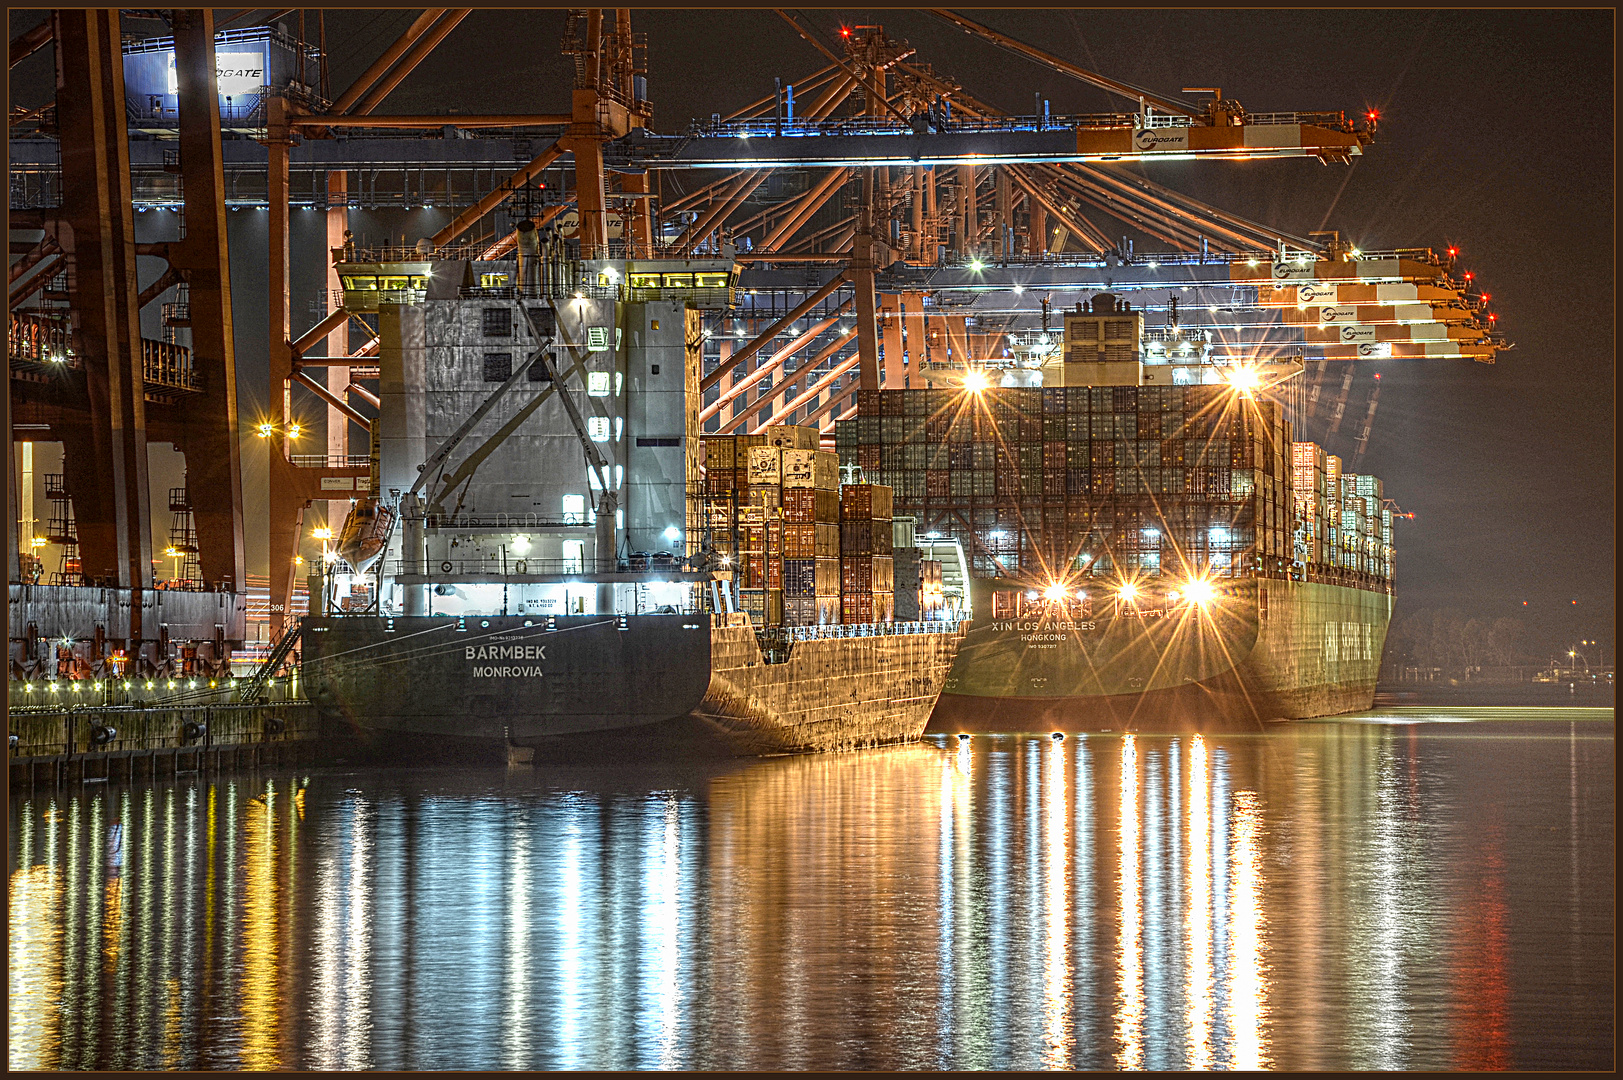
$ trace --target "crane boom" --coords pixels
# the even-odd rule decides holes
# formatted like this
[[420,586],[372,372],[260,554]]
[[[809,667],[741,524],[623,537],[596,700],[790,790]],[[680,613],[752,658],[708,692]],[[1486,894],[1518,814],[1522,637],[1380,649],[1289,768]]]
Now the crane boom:
[[1163,111],[1193,118],[1202,117],[1206,112],[1189,104],[1159,95],[1134,85],[1118,81],[1081,68],[975,22],[953,12],[941,9],[927,9],[929,13],[966,31],[1059,72],[1073,77],[1131,101],[1142,101]]

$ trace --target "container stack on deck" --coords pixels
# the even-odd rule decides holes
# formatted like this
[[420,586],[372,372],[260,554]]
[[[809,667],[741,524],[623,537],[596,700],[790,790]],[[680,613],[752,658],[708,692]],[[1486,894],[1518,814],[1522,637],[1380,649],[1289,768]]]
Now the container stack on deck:
[[1292,465],[1293,493],[1297,522],[1295,558],[1305,564],[1322,564],[1328,561],[1325,528],[1328,521],[1327,470],[1327,454],[1320,445],[1310,442],[1292,442]]
[[1298,520],[1297,553],[1299,561],[1338,568],[1389,580],[1394,574],[1392,512],[1383,505],[1383,482],[1374,475],[1343,473],[1341,460],[1312,442],[1292,444],[1295,503]]
[[843,621],[847,623],[889,622],[895,619],[895,578],[893,557],[893,493],[891,487],[870,483],[844,484],[840,490],[841,601]]
[[953,389],[858,391],[858,417],[836,425],[836,445],[842,464],[862,465],[867,478],[895,488],[897,512],[917,517],[919,529],[955,536],[964,542],[974,576],[1042,580],[1057,567],[1179,575],[1187,563],[1219,575],[1248,573],[1253,567],[1280,573],[1291,563],[1295,526],[1286,446],[1291,434],[1274,401],[1241,397],[1226,386],[994,388],[975,394]]
[[777,426],[752,435],[709,435],[702,439],[706,472],[702,497],[702,517],[715,551],[736,568],[741,608],[759,622],[790,625],[814,625],[840,622],[840,522],[839,479],[836,455],[817,449],[819,434],[813,427]]

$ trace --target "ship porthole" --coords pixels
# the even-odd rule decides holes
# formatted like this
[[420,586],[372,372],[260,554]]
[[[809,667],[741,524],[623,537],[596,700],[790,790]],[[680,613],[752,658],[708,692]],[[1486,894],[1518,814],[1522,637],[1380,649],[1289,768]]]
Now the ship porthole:
[[443,572],[448,573],[452,571],[453,565],[449,559],[442,562],[440,567]]

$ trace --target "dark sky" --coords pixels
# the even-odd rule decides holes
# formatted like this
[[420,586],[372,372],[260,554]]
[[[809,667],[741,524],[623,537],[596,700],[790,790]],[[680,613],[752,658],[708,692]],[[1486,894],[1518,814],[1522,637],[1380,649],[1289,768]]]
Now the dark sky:
[[[1253,111],[1379,108],[1383,121],[1375,144],[1350,168],[1306,161],[1164,163],[1145,170],[1157,181],[1293,234],[1333,227],[1364,249],[1458,245],[1516,346],[1491,367],[1466,361],[1381,361],[1361,365],[1348,404],[1349,418],[1362,415],[1374,371],[1382,372],[1383,389],[1371,444],[1360,470],[1383,476],[1387,494],[1417,516],[1399,528],[1399,612],[1451,605],[1482,616],[1518,615],[1550,637],[1600,637],[1611,648],[1615,589],[1613,205],[1614,17],[1611,11],[965,11],[969,16],[1093,71],[1174,94],[1183,86],[1218,86]],[[655,129],[677,131],[693,118],[730,111],[826,63],[770,10],[637,11],[633,27],[649,37]],[[382,111],[567,112],[572,64],[556,50],[564,12],[483,10],[473,13],[391,97]],[[1035,91],[1047,95],[1055,112],[1105,111],[1121,104],[1096,89],[1003,52],[919,11],[804,12],[831,39],[839,24],[880,24],[980,99],[1013,112],[1029,112]],[[327,18],[333,88],[343,88],[409,24],[416,10],[329,11]],[[13,71],[13,104],[30,104],[49,91],[50,51],[45,50]],[[43,12],[13,12],[13,35],[37,23]],[[1329,449],[1350,454],[1352,422]]]

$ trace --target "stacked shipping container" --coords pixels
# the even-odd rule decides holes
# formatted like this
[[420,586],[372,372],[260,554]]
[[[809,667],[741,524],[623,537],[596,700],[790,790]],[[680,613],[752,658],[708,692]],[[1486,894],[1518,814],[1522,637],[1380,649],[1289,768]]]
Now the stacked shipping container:
[[1298,524],[1297,547],[1299,561],[1333,567],[1390,580],[1395,572],[1391,512],[1383,506],[1383,483],[1372,475],[1343,473],[1340,459],[1312,443],[1293,443],[1292,454]]
[[956,536],[964,542],[975,576],[1035,579],[1068,567],[1103,572],[1179,573],[1192,568],[1221,575],[1247,573],[1256,565],[1280,570],[1293,558],[1294,516],[1285,450],[1290,434],[1274,402],[1244,398],[1222,386],[1114,387],[997,388],[975,393],[946,389],[858,392],[858,417],[836,425],[836,446],[842,463],[862,466],[867,477],[895,488],[897,512],[917,516],[920,530]]
[[883,484],[845,484],[840,489],[840,539],[841,571],[840,586],[843,620],[847,623],[886,622],[895,619],[895,578],[893,556],[893,491]]
[[780,426],[752,435],[703,436],[705,472],[701,498],[701,518],[713,550],[735,568],[741,607],[758,622],[796,626],[886,621],[894,618],[891,489],[870,484],[840,486],[836,454],[817,450],[819,434],[816,428]]
[[781,426],[752,435],[703,436],[705,471],[701,514],[713,549],[735,566],[741,607],[760,622],[805,625],[839,622],[840,564],[838,469],[835,455],[817,449],[819,435],[815,428]]

